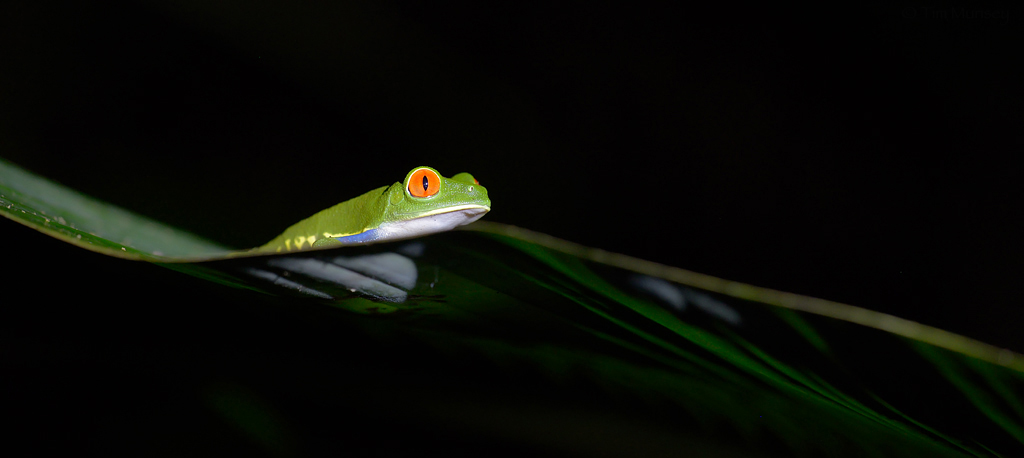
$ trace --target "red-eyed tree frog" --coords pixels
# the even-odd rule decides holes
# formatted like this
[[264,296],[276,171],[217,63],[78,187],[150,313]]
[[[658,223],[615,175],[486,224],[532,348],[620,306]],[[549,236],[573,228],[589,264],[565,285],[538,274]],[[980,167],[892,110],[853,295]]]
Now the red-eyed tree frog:
[[491,209],[486,189],[469,173],[460,173],[450,178],[443,177],[433,168],[422,166],[411,170],[403,181],[379,188],[324,210],[291,226],[268,243],[254,250],[264,252],[283,252],[323,247],[362,244],[407,239],[444,231],[476,221]]

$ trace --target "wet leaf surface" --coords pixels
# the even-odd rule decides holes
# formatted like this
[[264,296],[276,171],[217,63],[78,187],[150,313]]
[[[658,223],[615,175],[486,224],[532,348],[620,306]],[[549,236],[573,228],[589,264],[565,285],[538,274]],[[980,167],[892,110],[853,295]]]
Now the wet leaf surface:
[[[378,455],[440,451],[459,456],[501,452],[581,456],[699,454],[710,456],[1013,456],[1024,443],[1024,371],[1018,354],[918,324],[850,306],[753,287],[583,247],[495,223],[406,242],[272,256],[227,256],[227,249],[100,202],[0,162],[0,211],[31,230],[3,223],[27,247],[9,250],[5,261],[18,268],[8,275],[3,338],[6,400],[22,418],[26,436],[63,435],[43,447],[64,448],[83,441],[90,451],[158,454],[248,454],[278,456],[335,453]],[[29,296],[50,284],[59,292]]]

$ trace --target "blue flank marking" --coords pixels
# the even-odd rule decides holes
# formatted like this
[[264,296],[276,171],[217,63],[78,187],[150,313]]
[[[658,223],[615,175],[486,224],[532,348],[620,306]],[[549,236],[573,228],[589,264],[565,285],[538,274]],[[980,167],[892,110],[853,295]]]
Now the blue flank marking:
[[378,229],[372,229],[362,233],[348,236],[340,237],[336,237],[334,238],[343,244],[358,244],[365,243],[377,240],[376,234]]

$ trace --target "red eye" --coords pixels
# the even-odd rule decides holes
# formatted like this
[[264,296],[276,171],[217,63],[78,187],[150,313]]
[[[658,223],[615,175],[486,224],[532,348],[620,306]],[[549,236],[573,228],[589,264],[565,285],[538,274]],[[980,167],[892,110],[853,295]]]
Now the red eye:
[[409,193],[415,197],[429,197],[434,195],[439,191],[440,183],[440,178],[436,173],[429,169],[423,168],[413,172],[407,185]]

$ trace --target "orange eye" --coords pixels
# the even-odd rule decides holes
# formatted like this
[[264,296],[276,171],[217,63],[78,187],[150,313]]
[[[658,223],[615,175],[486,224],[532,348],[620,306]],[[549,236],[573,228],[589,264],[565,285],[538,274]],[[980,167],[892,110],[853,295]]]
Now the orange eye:
[[433,196],[439,191],[440,183],[440,178],[436,173],[429,169],[419,169],[412,173],[407,184],[410,194],[420,198]]

